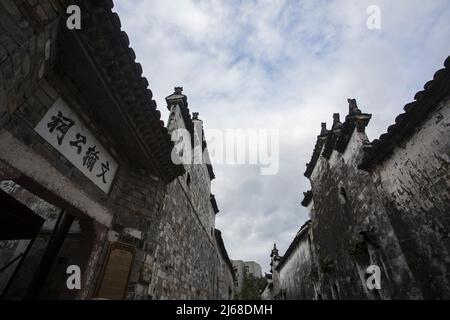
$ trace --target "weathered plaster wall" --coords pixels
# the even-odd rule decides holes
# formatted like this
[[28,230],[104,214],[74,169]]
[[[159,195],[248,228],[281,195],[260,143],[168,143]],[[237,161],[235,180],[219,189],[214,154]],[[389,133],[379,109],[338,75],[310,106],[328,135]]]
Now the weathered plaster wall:
[[435,111],[426,118],[421,125],[416,128],[411,136],[394,149],[392,155],[381,164],[374,169],[374,178],[386,204],[391,222],[412,272],[419,284],[425,298],[429,299],[442,298],[450,298],[450,165],[450,99],[448,98],[439,104]]
[[[449,253],[450,171],[450,100],[448,96],[440,101],[411,131],[395,141],[395,146],[387,156],[365,171],[358,168],[374,152],[363,130],[354,129],[342,154],[335,147],[327,159],[322,152],[328,145],[322,143],[320,155],[310,175],[313,200],[304,200],[312,220],[309,235],[312,243],[309,257],[302,250],[302,244],[306,248],[305,240],[299,243],[295,250],[283,258],[278,272],[272,273],[273,289],[267,287],[263,296],[273,298],[290,298],[294,296],[313,299],[445,299],[449,297],[450,257]],[[371,265],[379,266],[381,273],[381,290],[368,290],[366,268]],[[302,282],[314,287],[313,292],[303,296]],[[325,132],[319,138],[343,133],[337,130]],[[281,291],[281,296],[275,289],[278,281]],[[334,123],[333,130],[340,128],[339,123]],[[305,274],[311,264],[312,273]]]
[[365,270],[369,265],[376,264],[383,268],[384,284],[380,294],[384,298],[407,297],[420,297],[416,289],[407,264],[403,257],[401,249],[393,231],[381,198],[368,173],[356,169],[363,154],[363,142],[368,139],[365,134],[355,130],[343,155],[334,149],[329,161],[321,156],[311,177],[311,184],[314,197],[314,214],[315,218],[312,222],[312,228],[314,236],[314,244],[319,266],[320,289],[323,298],[354,299],[364,297],[371,299],[376,298],[365,286]]
[[313,282],[310,280],[313,272],[313,262],[311,250],[307,233],[299,242],[294,250],[284,264],[284,265],[279,272],[280,285],[282,293],[284,299],[291,300],[309,299],[314,296],[314,291]]
[[[333,150],[328,160],[321,154],[310,177],[313,199],[307,206],[312,220],[309,232],[311,244],[308,251],[308,241],[306,236],[300,241],[295,250],[285,257],[279,270],[273,274],[273,289],[279,284],[280,292],[272,289],[271,293],[272,297],[291,299],[295,298],[312,299],[418,299],[427,297],[420,284],[425,278],[420,278],[411,266],[411,255],[424,254],[427,258],[434,255],[424,243],[415,245],[429,250],[421,253],[403,245],[404,239],[414,239],[409,230],[414,231],[414,224],[410,221],[401,225],[392,218],[392,207],[386,204],[395,199],[404,204],[409,202],[413,207],[416,199],[407,201],[412,196],[411,191],[403,203],[401,195],[397,198],[395,192],[402,193],[397,188],[404,188],[404,182],[400,183],[401,175],[408,166],[400,163],[398,159],[404,159],[408,162],[415,158],[411,155],[403,155],[396,150],[395,157],[399,172],[391,168],[382,167],[381,178],[357,168],[364,156],[367,140],[365,133],[354,129],[344,153]],[[426,146],[433,149],[433,152],[427,152],[428,160],[423,155],[426,150],[415,150],[424,162],[423,166],[429,168],[437,181],[443,181],[448,175],[448,170],[439,166],[430,166],[426,161],[445,158],[445,149],[448,145],[442,144],[444,132],[448,122],[447,111],[438,110],[436,115],[424,125],[429,131],[421,131],[419,136],[424,136]],[[366,268],[371,265],[378,265],[381,270],[381,291],[368,290],[366,283]],[[424,181],[420,184],[411,172],[417,172],[417,163],[404,174],[414,181],[410,185],[417,189],[421,185],[432,186]],[[446,248],[436,248],[444,256],[436,257],[436,265],[443,267],[448,256]],[[440,197],[438,206],[431,206],[437,209],[448,204],[441,188],[434,196]],[[412,139],[406,148],[408,153],[418,145],[417,140]],[[386,176],[398,178],[385,185]],[[434,126],[438,119],[442,120],[441,129]],[[434,275],[439,279],[439,272],[428,269]],[[420,234],[415,240],[423,239],[424,235]],[[438,241],[438,239],[428,236],[430,240]],[[440,240],[439,245],[445,245],[445,241]],[[426,200],[418,198],[417,203]],[[439,297],[446,296],[440,291]],[[441,168],[440,172],[434,171]]]

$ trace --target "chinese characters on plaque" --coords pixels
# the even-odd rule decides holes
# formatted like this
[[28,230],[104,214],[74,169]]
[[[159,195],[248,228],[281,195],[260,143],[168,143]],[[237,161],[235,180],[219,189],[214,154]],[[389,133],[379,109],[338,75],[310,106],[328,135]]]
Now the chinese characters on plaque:
[[63,155],[86,176],[101,189],[106,193],[108,193],[118,168],[118,164],[87,128],[77,115],[71,111],[67,104],[60,98],[59,98],[48,111],[34,129],[40,135]]

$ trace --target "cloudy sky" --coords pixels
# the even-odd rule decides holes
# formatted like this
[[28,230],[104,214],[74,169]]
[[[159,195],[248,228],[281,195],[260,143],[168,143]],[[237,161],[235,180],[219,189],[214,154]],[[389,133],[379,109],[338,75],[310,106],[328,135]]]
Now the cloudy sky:
[[[448,0],[340,1],[311,0],[307,1],[272,0],[115,0],[115,10],[120,16],[123,28],[128,34],[133,48],[148,80],[164,119],[168,116],[163,98],[172,93],[175,86],[183,86],[191,111],[198,111],[205,124],[205,134],[210,129],[278,129],[280,133],[279,173],[272,176],[262,176],[257,165],[214,165],[216,176],[212,187],[220,209],[216,222],[217,228],[221,229],[228,252],[232,259],[256,260],[268,272],[270,250],[275,241],[283,254],[298,229],[307,219],[307,212],[300,204],[302,192],[309,189],[309,183],[303,175],[305,164],[309,161],[322,120],[331,123],[333,112],[340,112],[343,119],[348,109],[347,98],[356,98],[362,111],[374,114],[367,131],[371,140],[377,138],[393,122],[395,117],[441,66],[450,52],[450,5]],[[369,30],[366,23],[369,16],[367,9],[371,4],[381,8],[381,29]]]

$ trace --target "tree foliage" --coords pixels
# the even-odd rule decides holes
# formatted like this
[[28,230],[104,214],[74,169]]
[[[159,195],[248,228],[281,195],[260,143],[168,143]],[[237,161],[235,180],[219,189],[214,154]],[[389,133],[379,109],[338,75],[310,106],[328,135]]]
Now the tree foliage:
[[244,276],[243,285],[242,289],[237,298],[241,300],[261,300],[261,293],[264,289],[266,285],[266,279],[263,277],[256,277],[252,274],[251,274],[244,270]]

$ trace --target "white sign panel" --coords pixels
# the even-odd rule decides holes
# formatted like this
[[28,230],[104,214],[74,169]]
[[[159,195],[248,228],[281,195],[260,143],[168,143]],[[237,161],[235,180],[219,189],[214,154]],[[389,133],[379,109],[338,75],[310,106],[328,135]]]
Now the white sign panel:
[[77,115],[71,111],[68,105],[60,98],[59,98],[48,111],[34,129],[40,135],[63,155],[88,178],[107,194],[110,190],[113,180],[118,168],[118,164],[86,127]]

